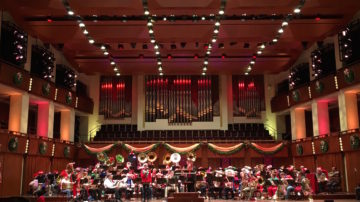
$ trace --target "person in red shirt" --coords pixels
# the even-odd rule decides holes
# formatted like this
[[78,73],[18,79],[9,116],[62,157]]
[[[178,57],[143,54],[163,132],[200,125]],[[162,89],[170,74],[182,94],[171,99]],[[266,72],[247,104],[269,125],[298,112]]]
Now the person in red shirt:
[[144,163],[143,168],[140,175],[141,177],[143,188],[143,201],[149,200],[150,198],[150,185],[152,181],[152,178],[150,170],[148,168],[148,164],[146,163]]

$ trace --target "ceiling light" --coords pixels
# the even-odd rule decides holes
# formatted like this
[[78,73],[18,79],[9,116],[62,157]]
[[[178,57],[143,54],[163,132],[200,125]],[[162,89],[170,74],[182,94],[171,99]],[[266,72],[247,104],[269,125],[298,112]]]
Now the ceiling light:
[[162,67],[160,65],[158,68],[159,71],[162,71]]
[[85,27],[85,25],[82,21],[80,24],[79,22],[79,27]]
[[150,41],[151,43],[155,43],[155,39],[151,39]]
[[258,50],[260,51],[257,51],[257,54],[260,55],[262,54],[262,51]]
[[208,63],[208,61],[205,60],[204,63],[206,66]]
[[149,27],[153,25],[151,21],[150,20],[147,24],[148,27],[149,25]]
[[220,22],[218,20],[215,24],[215,26],[220,26]]
[[167,18],[165,17],[164,16],[163,21],[167,21]]
[[88,33],[89,32],[85,29],[83,32],[83,34],[87,35]]
[[157,49],[160,47],[157,45],[155,45],[154,48]]
[[148,10],[145,10],[144,13],[145,15],[149,15],[150,14]]
[[212,38],[212,42],[215,43],[216,41],[215,37],[213,40]]
[[208,51],[205,53],[209,55],[209,54],[212,52]]
[[205,65],[203,68],[203,71],[207,71],[207,67]]
[[93,39],[89,39],[89,43],[92,44],[95,42]]
[[115,72],[119,70],[118,69],[117,67],[113,67],[115,68],[113,69]]
[[218,34],[217,33],[220,31],[218,29],[214,29],[214,33]]
[[283,21],[285,22],[282,22],[282,25],[283,27],[288,26],[288,22],[287,21]]
[[115,65],[115,62],[113,61],[110,62],[111,65]]
[[151,29],[149,29],[149,33],[152,34],[153,32],[153,30]]
[[301,9],[299,8],[295,8],[294,10],[294,14],[295,13],[297,14],[301,12]]
[[245,71],[245,75],[248,75],[250,73],[246,72]]
[[206,75],[206,72],[202,72],[202,75]]
[[163,76],[163,73],[161,72],[158,74],[161,76]]
[[275,38],[271,41],[273,41],[275,43],[279,40]]
[[160,65],[163,63],[160,61],[158,61],[157,64]]
[[278,31],[278,33],[283,33],[284,31],[281,27]]
[[74,12],[71,10],[69,10],[68,13],[68,15],[72,15],[70,16],[74,15]]
[[206,17],[202,16],[204,17],[201,17],[201,20],[204,20],[202,21],[206,20]]
[[247,69],[249,71],[253,70],[252,69],[250,65],[249,65]]
[[120,73],[118,72],[117,71],[116,76],[120,76]]
[[225,14],[224,13],[224,10],[220,10],[219,13],[221,15]]
[[253,64],[251,65],[255,64],[255,62],[253,59],[251,62],[250,60],[250,64]]
[[109,52],[105,51],[104,54],[105,55],[109,55]]
[[106,48],[103,44],[101,47],[101,50],[105,50]]
[[155,54],[158,55],[161,53],[158,51],[156,51]]

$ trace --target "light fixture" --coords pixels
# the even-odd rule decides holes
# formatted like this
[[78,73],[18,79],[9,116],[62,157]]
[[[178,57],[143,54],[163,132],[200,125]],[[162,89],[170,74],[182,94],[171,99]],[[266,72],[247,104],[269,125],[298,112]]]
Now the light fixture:
[[167,21],[167,18],[165,17],[164,16],[163,21]]
[[158,68],[159,71],[162,71],[162,67],[160,65]]
[[151,29],[149,29],[149,33],[152,34],[155,32]]
[[247,69],[249,71],[253,70],[251,69],[253,68],[249,65]]
[[147,10],[145,10],[144,13],[145,15],[149,15],[151,13]]
[[155,54],[158,55],[161,53],[158,51],[156,51]]
[[159,75],[162,76],[163,76],[163,72],[160,72]]
[[205,77],[206,73],[207,72],[202,72],[202,76],[203,74]]
[[147,26],[151,27],[153,25],[151,21],[150,20],[147,24]]
[[215,24],[215,26],[220,26],[220,22],[218,20]]
[[262,51],[258,50],[260,51],[257,51],[257,54],[260,55],[262,54]]
[[105,51],[104,54],[105,55],[109,55],[109,52]]
[[205,53],[209,55],[211,52],[209,50]]
[[203,71],[207,71],[207,67],[205,65],[203,68]]
[[281,26],[283,27],[288,26],[288,22],[287,21],[283,21]]
[[158,61],[157,64],[160,65],[163,63],[160,61]]
[[94,44],[95,41],[93,39],[89,39],[89,43],[92,44]]
[[224,10],[220,10],[219,13],[221,15],[225,14],[224,13]]
[[110,62],[111,65],[115,65],[115,62],[113,61]]
[[220,31],[218,29],[214,29],[214,33],[216,34]]
[[278,31],[278,33],[283,33],[284,32],[283,28],[280,28]]
[[118,69],[117,67],[114,67],[114,70],[115,72],[119,70]]
[[201,20],[204,20],[202,21],[206,20],[206,18],[204,15],[202,18],[201,16]]
[[89,32],[85,29],[84,28],[83,34],[87,35],[88,33]]
[[277,37],[276,39],[275,37],[272,41],[275,43],[278,41]]
[[207,59],[206,61],[205,59],[204,64],[207,65],[208,63]]
[[251,59],[250,64],[254,65],[252,64],[255,64],[255,62],[256,61],[252,60]]
[[70,16],[74,15],[74,12],[71,10],[69,10],[68,13],[68,15],[72,15]]
[[80,28],[85,27],[85,25],[82,21],[80,24],[79,22],[79,27],[82,27]]
[[155,39],[151,39],[150,41],[151,43],[155,43]]
[[246,72],[245,71],[245,75],[248,75],[250,73]]
[[214,39],[213,37],[212,42],[215,43],[216,41],[215,37]]
[[265,49],[265,44],[262,44],[260,47],[261,49]]
[[301,9],[299,8],[295,8],[293,12],[297,14],[301,12]]
[[118,72],[117,71],[116,76],[120,76],[120,73]]
[[101,47],[101,50],[105,50],[106,48],[103,44]]

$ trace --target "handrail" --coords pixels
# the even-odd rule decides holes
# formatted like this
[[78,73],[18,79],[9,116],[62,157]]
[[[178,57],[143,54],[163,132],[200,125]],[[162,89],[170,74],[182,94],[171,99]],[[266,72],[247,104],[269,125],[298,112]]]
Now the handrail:
[[92,140],[92,136],[94,133],[95,131],[95,134],[98,130],[99,129],[101,128],[101,124],[96,125],[95,127],[88,131],[88,136],[90,139],[91,142]]
[[[283,142],[285,141],[266,140],[249,140],[243,139],[241,140],[197,140],[153,140],[145,141],[141,140],[125,141],[118,141],[119,142],[130,144],[140,144],[159,143],[163,142],[168,143],[177,143],[181,144],[192,143],[201,143],[205,142],[214,143],[238,143],[249,142],[264,143],[268,143]],[[99,144],[108,144],[112,143],[117,142],[117,141],[90,141],[92,142],[87,141],[89,142],[84,142],[82,143]]]
[[280,133],[277,132],[277,130],[268,124],[264,124],[264,128],[268,130],[270,131],[268,132],[273,132],[276,136],[277,138],[278,136]]

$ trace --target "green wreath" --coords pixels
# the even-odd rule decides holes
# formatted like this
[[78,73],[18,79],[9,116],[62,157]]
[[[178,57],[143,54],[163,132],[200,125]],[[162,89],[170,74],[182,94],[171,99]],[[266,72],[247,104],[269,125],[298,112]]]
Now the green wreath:
[[14,152],[17,150],[18,146],[18,138],[16,137],[12,137],[9,141],[8,143],[8,147],[9,151]]
[[39,153],[42,155],[46,154],[48,146],[46,142],[41,142],[39,145]]
[[100,152],[98,153],[97,154],[97,158],[100,162],[104,162],[107,161],[108,157],[106,153],[104,152]]
[[17,85],[20,85],[21,84],[23,80],[23,76],[21,72],[16,72],[18,73],[14,74],[13,79],[13,83]]
[[352,83],[354,81],[355,77],[354,78],[354,73],[351,69],[347,68],[345,68],[343,72],[344,74],[345,81],[348,83]]
[[298,102],[300,99],[300,93],[296,90],[294,91],[292,91],[292,97],[295,102]]
[[315,89],[318,93],[322,93],[324,88],[324,84],[322,82],[318,81],[316,81],[315,85]]
[[116,162],[120,164],[124,162],[124,157],[120,154],[118,154],[115,156]]
[[360,145],[360,139],[358,135],[357,134],[353,134],[355,135],[350,136],[350,140],[351,148],[354,149],[358,149]]
[[303,155],[303,146],[301,144],[297,144],[296,147],[297,156],[298,155],[300,156]]
[[66,96],[66,102],[69,106],[72,102],[72,93],[70,92],[68,92]]
[[44,83],[42,86],[42,94],[46,96],[49,96],[51,87],[49,83]]
[[70,150],[70,146],[67,146],[64,148],[63,155],[64,153],[64,157],[69,157],[71,149]]
[[329,148],[329,145],[327,141],[323,140],[320,142],[320,149],[322,153],[324,153],[328,152]]

